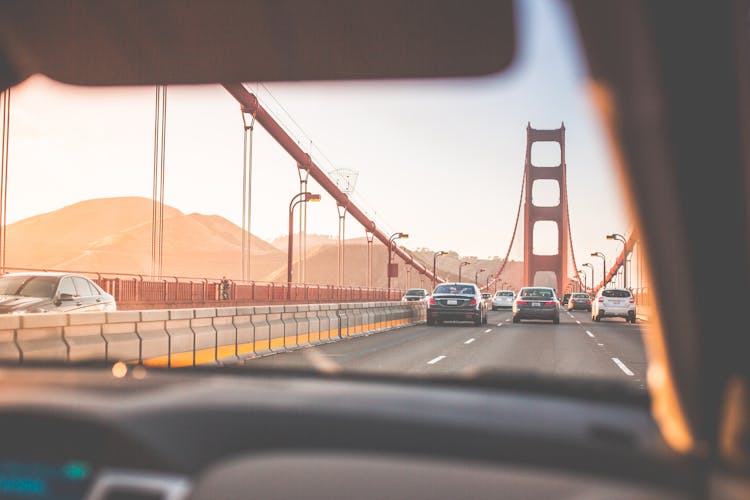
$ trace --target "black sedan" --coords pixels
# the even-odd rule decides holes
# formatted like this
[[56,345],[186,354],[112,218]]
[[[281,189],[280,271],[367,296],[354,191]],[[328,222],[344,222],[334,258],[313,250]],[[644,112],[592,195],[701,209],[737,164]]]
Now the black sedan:
[[552,288],[544,287],[526,287],[522,288],[513,304],[513,322],[518,323],[523,319],[551,320],[555,324],[559,324],[559,313],[560,305]]
[[487,320],[485,305],[478,287],[472,283],[446,283],[436,287],[428,302],[427,317],[427,324],[432,325],[441,323],[446,320],[473,321],[475,325],[486,324]]
[[102,290],[98,285],[87,278],[79,275],[63,273],[38,272],[36,273],[14,273],[6,274],[0,277],[0,314],[14,314],[56,312],[113,311],[117,308],[114,297]]

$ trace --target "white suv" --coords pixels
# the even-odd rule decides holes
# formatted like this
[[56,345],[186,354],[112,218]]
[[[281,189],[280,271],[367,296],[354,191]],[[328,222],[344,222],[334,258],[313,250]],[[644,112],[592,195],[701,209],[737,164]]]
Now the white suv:
[[636,323],[636,307],[634,298],[628,289],[620,288],[605,288],[599,290],[592,304],[592,320],[599,321],[604,317],[621,317],[632,323]]
[[492,300],[491,307],[493,311],[500,308],[512,308],[515,297],[515,293],[511,290],[502,290],[496,292]]

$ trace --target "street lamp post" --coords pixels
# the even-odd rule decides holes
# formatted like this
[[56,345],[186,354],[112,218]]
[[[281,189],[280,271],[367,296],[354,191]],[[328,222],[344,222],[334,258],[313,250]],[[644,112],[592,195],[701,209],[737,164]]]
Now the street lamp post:
[[315,202],[319,202],[321,199],[321,195],[308,192],[297,193],[291,200],[289,207],[288,230],[288,244],[287,277],[287,281],[288,285],[287,290],[287,295],[289,299],[291,296],[292,270],[293,242],[293,219],[294,209],[297,204],[310,201]]
[[617,233],[613,233],[606,236],[606,239],[611,240],[616,240],[622,243],[623,245],[623,288],[627,288],[627,279],[628,275],[627,270],[627,257],[626,252],[627,242],[626,238],[622,235]]
[[459,266],[458,280],[459,284],[461,282],[462,268],[465,266],[470,265],[470,262],[466,261],[462,261]]
[[436,285],[436,261],[437,257],[447,254],[449,252],[443,251],[438,251],[433,254],[433,287],[432,285],[433,290],[435,289]]
[[388,279],[387,282],[388,284],[387,287],[389,291],[391,288],[391,274],[392,248],[395,240],[400,239],[408,239],[409,235],[406,233],[398,232],[391,235],[389,239],[388,252],[388,264],[387,275]]
[[478,275],[486,270],[485,268],[481,268],[475,272],[475,283],[478,287]]
[[580,279],[580,275],[583,274],[583,292],[587,292],[588,290],[587,281],[587,277],[586,272],[582,269],[581,269],[577,271]]
[[[594,275],[594,268],[592,264],[590,263],[584,263],[583,262],[582,267],[586,267],[590,269],[591,271],[591,285],[590,289],[593,289],[595,276]],[[585,271],[583,275],[586,275]],[[588,288],[587,291],[588,293]]]
[[[606,285],[606,256],[601,252],[594,252],[589,255],[596,257],[600,257],[602,260],[602,268],[603,272],[602,281],[602,287],[603,289]],[[593,282],[592,284],[592,289],[593,287]]]

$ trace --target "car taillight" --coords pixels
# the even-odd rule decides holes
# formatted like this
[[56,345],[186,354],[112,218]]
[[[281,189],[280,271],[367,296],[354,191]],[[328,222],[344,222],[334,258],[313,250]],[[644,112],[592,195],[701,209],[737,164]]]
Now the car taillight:
[[468,304],[469,305],[475,305],[477,304],[477,300],[474,298],[472,298]]
[[545,304],[547,306],[551,306],[556,304],[556,302],[554,301],[546,301]]
[[527,305],[528,303],[528,301],[520,300],[519,299],[516,303],[519,305]]
[[431,305],[435,305],[435,301],[434,297],[431,296],[429,299],[429,304]]
[[598,300],[599,303],[603,303],[604,301],[604,300],[601,296]]
[[634,298],[631,297],[629,301],[631,303],[635,303],[635,302]]

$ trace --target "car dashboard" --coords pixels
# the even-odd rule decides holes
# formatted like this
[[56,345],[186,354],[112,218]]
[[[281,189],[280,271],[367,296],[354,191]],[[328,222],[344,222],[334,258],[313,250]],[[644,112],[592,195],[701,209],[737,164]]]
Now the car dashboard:
[[119,379],[107,368],[3,367],[0,378],[0,498],[114,499],[253,498],[599,498],[662,499],[687,497],[695,480],[693,464],[670,451],[662,442],[645,403],[637,399],[619,402],[607,397],[584,398],[573,394],[439,380],[386,378],[363,375],[331,376],[292,372],[193,370],[132,370]]

